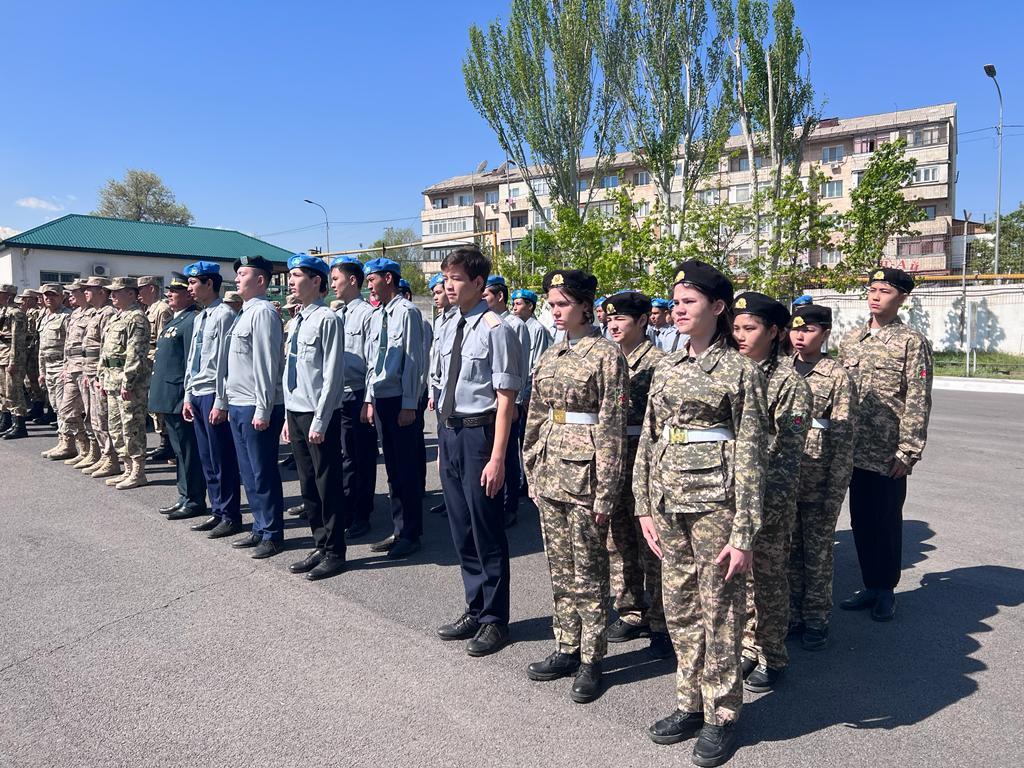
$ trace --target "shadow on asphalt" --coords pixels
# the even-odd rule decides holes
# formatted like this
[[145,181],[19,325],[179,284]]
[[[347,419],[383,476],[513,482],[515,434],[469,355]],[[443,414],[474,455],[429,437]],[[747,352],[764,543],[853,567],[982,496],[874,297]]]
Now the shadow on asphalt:
[[[984,622],[1006,608],[1024,604],[1024,570],[995,565],[982,565],[924,574],[915,588],[897,593],[897,619],[885,624],[872,621],[867,612],[834,611],[831,624],[831,644],[824,652],[806,652],[796,643],[790,643],[790,664],[779,688],[744,705],[740,740],[747,745],[763,741],[785,741],[839,725],[857,729],[892,729],[917,724],[947,707],[978,692],[978,682],[972,677],[987,667],[972,655],[981,648],[981,637],[992,628]],[[850,530],[837,533],[836,560],[836,602],[860,587],[859,569]],[[922,561],[934,547],[926,542],[935,534],[923,521],[907,520],[904,525],[904,568]]]

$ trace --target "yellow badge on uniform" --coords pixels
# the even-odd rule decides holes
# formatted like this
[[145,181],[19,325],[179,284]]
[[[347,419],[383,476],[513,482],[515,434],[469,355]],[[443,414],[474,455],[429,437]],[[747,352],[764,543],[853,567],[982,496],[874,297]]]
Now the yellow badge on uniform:
[[485,322],[490,328],[494,328],[501,325],[501,320],[499,316],[491,310],[485,313],[483,318]]
[[685,270],[679,270],[675,277],[675,283],[681,282],[685,280]]
[[605,309],[606,314],[613,315],[616,311],[614,305],[615,304],[609,303],[606,306],[606,311]]
[[803,326],[806,324],[803,317],[798,316],[793,319],[791,325],[794,328],[798,328]]
[[881,280],[885,278],[885,276],[884,271],[880,270],[878,270],[873,274],[872,278],[877,280]]
[[735,301],[734,308],[737,309],[744,309],[748,306],[745,298],[742,297]]
[[550,283],[553,286],[560,286],[564,284],[564,276],[560,273],[556,273],[558,274],[553,275]]

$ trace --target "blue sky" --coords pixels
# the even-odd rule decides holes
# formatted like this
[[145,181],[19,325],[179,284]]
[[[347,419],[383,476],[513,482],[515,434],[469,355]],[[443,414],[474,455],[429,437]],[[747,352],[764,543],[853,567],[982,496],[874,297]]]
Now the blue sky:
[[[324,244],[321,210],[301,202],[308,197],[323,203],[330,214],[332,249],[370,244],[389,223],[416,227],[422,188],[447,176],[470,172],[485,158],[493,168],[503,158],[490,130],[467,102],[460,66],[471,22],[482,24],[507,13],[508,2],[254,2],[88,3],[54,0],[44,3],[8,3],[3,14],[6,37],[4,112],[0,134],[0,229],[25,230],[68,212],[89,213],[104,182],[132,166],[156,171],[192,210],[199,225],[240,229],[296,251]],[[828,116],[852,116],[952,101],[958,102],[961,137],[957,210],[967,207],[977,216],[995,211],[995,90],[981,66],[994,61],[1006,102],[1005,123],[1024,126],[1024,78],[1019,31],[1024,23],[1024,4],[1013,2],[859,2],[850,4],[797,0],[798,17],[812,52],[812,75]],[[1005,129],[1003,212],[1024,199],[1024,127]]]

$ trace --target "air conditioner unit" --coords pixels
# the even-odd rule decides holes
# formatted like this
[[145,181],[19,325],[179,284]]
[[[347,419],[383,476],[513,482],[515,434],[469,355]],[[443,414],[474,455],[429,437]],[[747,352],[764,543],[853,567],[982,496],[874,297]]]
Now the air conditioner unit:
[[840,163],[833,163],[831,167],[831,169],[833,173],[837,173],[841,172],[842,166]]
[[91,268],[92,274],[93,276],[106,277],[109,275],[109,269],[106,265],[102,264],[93,264]]
[[495,203],[490,205],[491,210],[497,212],[499,207],[497,203]]

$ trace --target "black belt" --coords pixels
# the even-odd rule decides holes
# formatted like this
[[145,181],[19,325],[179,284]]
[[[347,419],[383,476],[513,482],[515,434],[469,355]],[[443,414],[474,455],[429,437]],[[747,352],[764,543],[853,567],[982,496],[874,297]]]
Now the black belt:
[[460,417],[456,416],[451,417],[446,420],[444,426],[451,429],[456,429],[464,427],[478,427],[495,423],[496,416],[494,412],[489,412],[484,414],[473,416]]

